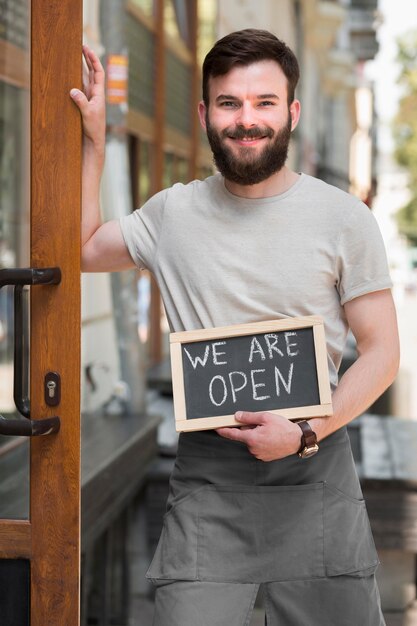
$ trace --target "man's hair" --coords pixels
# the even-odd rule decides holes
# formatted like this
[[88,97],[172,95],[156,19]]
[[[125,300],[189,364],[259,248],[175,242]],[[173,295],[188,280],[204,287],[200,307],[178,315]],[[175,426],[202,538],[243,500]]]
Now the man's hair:
[[253,63],[265,60],[273,60],[280,66],[287,79],[288,101],[289,106],[294,99],[295,89],[299,79],[299,66],[296,56],[288,46],[269,31],[256,29],[246,29],[230,33],[216,42],[205,58],[203,65],[202,91],[204,103],[208,106],[209,102],[209,78],[227,74],[234,66],[247,66]]

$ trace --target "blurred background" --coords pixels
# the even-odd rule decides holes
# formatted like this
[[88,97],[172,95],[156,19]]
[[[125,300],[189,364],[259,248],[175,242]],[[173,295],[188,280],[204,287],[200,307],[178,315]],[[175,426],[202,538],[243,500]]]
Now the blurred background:
[[[289,167],[318,177],[358,196],[374,212],[385,241],[393,281],[401,338],[401,368],[395,384],[348,429],[381,561],[379,577],[384,612],[389,626],[417,624],[416,598],[417,506],[417,139],[417,4],[403,0],[84,0],[84,41],[99,53],[106,71],[107,127],[106,163],[101,192],[103,216],[108,220],[131,212],[161,188],[210,175],[214,170],[208,142],[199,126],[196,111],[201,95],[201,61],[216,39],[234,30],[250,27],[269,29],[291,46],[300,62],[301,78],[297,93],[302,105],[301,121],[292,137]],[[157,286],[148,271],[83,276],[82,368],[81,372],[83,435],[83,583],[82,624],[151,624],[153,590],[144,577],[159,535],[177,439],[174,424],[169,356],[169,330]],[[29,0],[0,0],[0,268],[27,265],[29,204],[28,156],[28,63],[27,56]],[[0,414],[13,416],[13,336],[10,291],[0,290]],[[0,517],[27,517],[28,497],[13,499],[5,475],[0,473]],[[116,434],[93,447],[100,460],[89,463],[91,447],[89,420],[103,420]],[[10,465],[20,443],[0,438],[0,467]],[[157,419],[156,441],[147,457],[143,451],[149,443],[143,433],[149,414]],[[127,485],[122,497],[106,497],[116,475]],[[349,337],[342,372],[355,360],[355,344]],[[126,468],[141,455],[146,458],[131,481]],[[252,624],[263,624],[262,598]],[[103,507],[94,507],[98,484],[102,494]],[[18,470],[23,493],[28,471]]]

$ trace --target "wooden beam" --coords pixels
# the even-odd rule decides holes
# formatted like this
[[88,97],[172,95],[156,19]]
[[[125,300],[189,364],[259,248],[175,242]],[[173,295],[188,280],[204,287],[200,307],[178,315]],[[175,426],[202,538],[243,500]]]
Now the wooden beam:
[[30,559],[32,555],[32,544],[31,525],[29,521],[23,520],[0,520],[0,558],[3,559]]
[[135,210],[139,205],[140,190],[139,189],[139,179],[140,157],[140,141],[135,135],[128,135],[127,140],[128,141],[130,169],[131,174],[130,178],[131,186],[132,210]]
[[[154,160],[154,172],[152,188],[152,194],[156,193],[163,188],[164,148],[165,106],[165,85],[166,61],[164,23],[164,0],[156,0],[155,5],[156,15],[155,19],[156,29],[155,39],[156,43],[155,64],[156,71],[155,80],[155,105]],[[161,316],[162,309],[160,293],[156,282],[152,276],[151,285],[150,333],[150,356],[152,364],[160,362],[162,358]]]
[[198,175],[198,159],[200,132],[200,125],[197,112],[198,105],[200,98],[200,73],[198,63],[197,51],[198,33],[198,3],[194,2],[189,4],[191,28],[192,62],[191,95],[191,142],[189,158],[189,176],[190,180],[196,179]]
[[164,0],[156,0],[155,5],[156,11],[155,60],[155,92],[154,96],[155,102],[154,148],[154,165],[153,192],[156,193],[162,189],[163,181],[164,153],[165,102],[165,85],[166,63],[164,21]]

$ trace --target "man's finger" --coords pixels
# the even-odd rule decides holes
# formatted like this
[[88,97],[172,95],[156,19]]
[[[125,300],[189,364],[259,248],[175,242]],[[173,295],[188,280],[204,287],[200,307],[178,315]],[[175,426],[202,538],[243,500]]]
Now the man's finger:
[[91,84],[90,83],[90,82],[94,82],[94,72],[90,62],[86,53],[84,53],[83,56],[83,82],[87,85]]
[[89,68],[92,72],[92,76],[94,84],[104,84],[105,76],[104,69],[98,57],[95,52],[86,46],[83,46],[83,51]]
[[225,427],[223,428],[216,429],[216,431],[219,435],[223,437],[231,440],[243,442],[243,443],[247,444],[249,439],[252,435],[251,434],[252,429],[242,429],[234,427]]
[[74,88],[70,90],[70,95],[81,111],[82,111],[85,106],[88,102],[87,98],[81,90]]
[[265,423],[265,414],[262,412],[255,412],[239,411],[235,413],[235,418],[236,420],[245,424],[259,425]]
[[83,45],[83,56],[87,66],[88,66],[88,69],[91,70],[93,69],[92,64],[89,57],[91,51],[90,50],[87,45]]

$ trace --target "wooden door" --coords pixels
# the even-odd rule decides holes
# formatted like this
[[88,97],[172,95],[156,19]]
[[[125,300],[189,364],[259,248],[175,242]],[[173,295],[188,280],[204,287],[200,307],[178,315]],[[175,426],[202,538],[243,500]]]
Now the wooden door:
[[[22,52],[17,45],[4,40],[0,29],[0,79],[18,86],[19,62],[14,56],[25,53],[30,57],[30,85],[25,86],[30,104],[30,204],[30,268],[60,268],[62,277],[59,284],[37,285],[30,288],[30,418],[35,421],[55,416],[60,417],[60,431],[55,434],[30,437],[30,511],[27,519],[0,519],[0,579],[4,585],[0,590],[0,621],[3,626],[72,626],[79,625],[80,551],[80,243],[81,165],[81,128],[79,115],[69,96],[70,89],[81,84],[82,0],[36,0],[29,5],[29,0],[0,0],[5,17],[21,9],[20,20],[30,15],[30,48]],[[51,372],[58,373],[60,381],[60,397],[57,406],[49,406],[48,391],[46,376]],[[3,467],[0,483],[8,478]],[[22,423],[27,424],[27,418],[21,417]],[[22,439],[16,438],[14,448]]]

